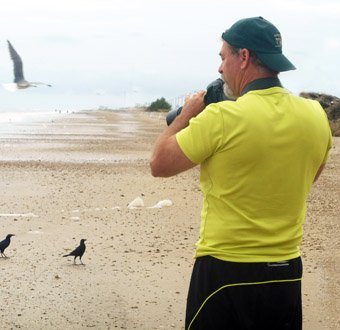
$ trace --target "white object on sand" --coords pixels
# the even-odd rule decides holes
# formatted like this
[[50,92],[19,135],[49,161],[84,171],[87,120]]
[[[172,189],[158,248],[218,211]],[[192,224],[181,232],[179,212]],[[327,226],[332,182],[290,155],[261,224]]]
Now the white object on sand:
[[133,201],[132,201],[129,203],[127,207],[130,209],[136,209],[134,208],[144,207],[144,202],[142,198],[140,197],[135,198]]
[[28,231],[28,234],[38,235],[41,234],[45,234],[41,231],[35,230],[33,231]]
[[173,204],[173,202],[169,199],[164,199],[166,200],[162,200],[158,202],[158,203],[153,206],[147,208],[161,208],[169,206],[172,206]]
[[32,213],[2,213],[1,212],[0,217],[38,217],[38,216]]

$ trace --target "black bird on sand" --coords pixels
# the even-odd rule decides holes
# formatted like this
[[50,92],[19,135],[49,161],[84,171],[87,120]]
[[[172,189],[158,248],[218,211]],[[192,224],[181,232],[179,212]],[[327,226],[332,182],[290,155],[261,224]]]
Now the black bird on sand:
[[81,259],[84,253],[86,248],[85,243],[86,239],[81,239],[80,241],[80,245],[75,249],[71,252],[69,254],[63,255],[63,257],[72,256],[74,256],[74,264],[76,263],[76,259],[78,256],[81,263],[82,265],[83,263]]
[[16,236],[13,234],[8,234],[5,239],[0,242],[0,250],[1,256],[7,258],[7,257],[4,253],[5,249],[10,245],[11,239],[12,236]]

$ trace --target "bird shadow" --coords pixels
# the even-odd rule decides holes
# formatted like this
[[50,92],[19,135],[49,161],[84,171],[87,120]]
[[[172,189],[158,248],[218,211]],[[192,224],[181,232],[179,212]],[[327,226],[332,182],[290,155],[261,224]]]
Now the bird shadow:
[[77,264],[71,263],[73,264],[67,264],[67,267],[72,267],[77,268],[83,266],[87,266],[84,264]]

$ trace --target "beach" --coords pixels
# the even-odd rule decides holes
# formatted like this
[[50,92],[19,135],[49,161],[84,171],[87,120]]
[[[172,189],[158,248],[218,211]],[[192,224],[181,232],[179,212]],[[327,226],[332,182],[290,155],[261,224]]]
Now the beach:
[[[135,329],[144,330],[161,329],[184,329],[186,296],[192,268],[195,243],[198,238],[202,197],[199,187],[199,167],[171,178],[152,178],[148,163],[155,140],[166,126],[164,113],[151,113],[135,109],[116,111],[92,111],[73,113],[44,122],[26,124],[12,133],[0,134],[0,240],[10,233],[15,235],[5,253],[10,258],[0,258],[0,266],[2,276],[0,314],[0,329]],[[340,138],[335,138],[328,165],[319,180],[315,183],[309,198],[302,252],[304,267],[303,292],[304,330],[339,330],[340,286],[339,200],[340,192]],[[84,264],[73,265],[73,257],[61,257],[77,247],[81,238],[86,238],[86,251],[82,259]]]

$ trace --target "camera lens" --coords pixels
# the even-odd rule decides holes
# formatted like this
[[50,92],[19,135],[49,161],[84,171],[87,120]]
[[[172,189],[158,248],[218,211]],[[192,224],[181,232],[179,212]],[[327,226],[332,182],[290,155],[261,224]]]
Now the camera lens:
[[[207,91],[204,97],[204,102],[206,107],[208,105],[211,103],[215,103],[226,100],[227,98],[225,94],[223,89],[224,81],[220,78],[219,78],[207,85]],[[182,111],[182,107],[179,108],[174,110],[172,110],[167,114],[166,118],[166,122],[168,126],[172,123],[172,122],[181,112]]]
[[168,126],[169,126],[176,117],[181,113],[182,109],[182,107],[180,107],[180,108],[172,110],[169,112],[168,113],[166,117],[166,122]]

